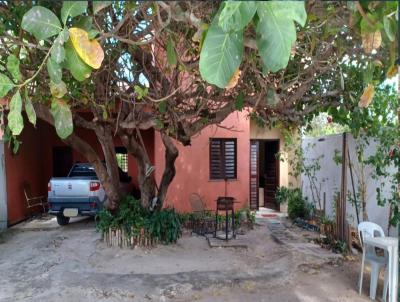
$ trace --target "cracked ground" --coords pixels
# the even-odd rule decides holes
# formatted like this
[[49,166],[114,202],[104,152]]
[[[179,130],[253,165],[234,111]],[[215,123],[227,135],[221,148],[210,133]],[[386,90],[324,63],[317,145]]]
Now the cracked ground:
[[[132,250],[106,247],[95,230],[93,220],[83,219],[74,221],[66,227],[58,227],[52,219],[43,223],[32,221],[10,229],[0,237],[0,301],[270,301],[275,302],[296,301],[368,301],[366,287],[363,297],[357,294],[357,281],[359,269],[359,261],[332,260],[328,257],[321,258],[311,254],[303,253],[273,239],[265,221],[261,221],[254,229],[245,235],[249,248],[210,248],[205,238],[186,234],[175,245],[161,246],[150,249],[137,248]],[[368,288],[369,279],[367,276],[364,282]]]

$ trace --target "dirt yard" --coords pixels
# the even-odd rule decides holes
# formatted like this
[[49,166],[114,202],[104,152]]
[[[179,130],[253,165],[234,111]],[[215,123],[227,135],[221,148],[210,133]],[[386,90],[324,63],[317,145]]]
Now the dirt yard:
[[[245,236],[250,245],[247,249],[217,248],[210,248],[205,238],[185,234],[176,245],[158,247],[148,250],[144,249],[124,250],[117,248],[107,248],[94,228],[94,223],[91,219],[78,220],[65,227],[58,227],[54,219],[25,223],[10,229],[0,237],[0,301],[252,301],[293,302],[308,301],[344,302],[370,301],[367,297],[358,295],[356,289],[359,267],[358,261],[347,261],[323,259],[296,251],[283,244],[279,244],[271,238],[270,232],[263,222]],[[369,281],[366,277],[365,282],[367,288]],[[377,295],[381,295],[379,287]]]

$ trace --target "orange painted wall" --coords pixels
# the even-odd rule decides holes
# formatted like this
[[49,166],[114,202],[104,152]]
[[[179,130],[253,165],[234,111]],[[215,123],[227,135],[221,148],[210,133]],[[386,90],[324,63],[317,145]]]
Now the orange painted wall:
[[43,184],[43,179],[44,173],[42,157],[43,155],[43,147],[40,136],[36,134],[33,127],[29,125],[25,127],[19,139],[23,142],[17,155],[13,155],[11,150],[6,145],[5,147],[6,188],[7,194],[8,224],[13,224],[20,221],[29,216],[29,212],[27,208],[23,190],[23,183],[28,182],[31,188],[32,194],[36,196],[47,194],[47,182]]
[[[58,146],[64,146],[64,144],[57,135],[54,128],[46,123],[39,120],[35,128],[26,121],[24,129],[19,139],[23,142],[17,155],[13,155],[11,150],[5,145],[6,183],[7,195],[8,217],[8,224],[12,225],[25,219],[35,212],[41,211],[39,208],[28,211],[25,198],[23,192],[23,183],[26,182],[30,184],[33,196],[47,196],[47,184],[53,173],[53,147]],[[103,158],[101,147],[97,140],[95,135],[91,131],[79,129],[75,132],[92,146],[96,151]],[[154,161],[154,130],[142,131],[143,140],[151,160]],[[132,177],[132,182],[137,185],[137,172],[136,163],[133,157],[128,156],[128,172]],[[73,149],[73,162],[86,162],[85,157]],[[123,146],[117,138],[115,142],[115,146]]]
[[[250,123],[247,112],[234,112],[223,121],[221,125],[227,128],[232,128],[236,131],[232,131],[215,126],[208,127],[202,131],[200,135],[192,139],[192,146],[185,147],[176,142],[179,151],[179,155],[176,161],[176,175],[170,186],[166,199],[165,206],[172,206],[178,211],[183,212],[187,212],[191,211],[189,200],[191,193],[196,193],[200,195],[210,210],[215,209],[215,201],[218,196],[223,196],[225,191],[225,181],[209,180],[209,138],[237,138],[237,180],[232,180],[227,182],[227,195],[235,197],[240,203],[236,205],[237,209],[248,205],[249,193],[249,159]],[[155,140],[155,154],[156,178],[159,183],[165,165],[164,154],[164,147],[159,133],[156,131]]]

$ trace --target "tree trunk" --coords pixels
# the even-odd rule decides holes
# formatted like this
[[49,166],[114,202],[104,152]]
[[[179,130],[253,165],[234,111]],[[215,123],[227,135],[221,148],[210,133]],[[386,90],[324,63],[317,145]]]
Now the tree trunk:
[[[118,198],[117,203],[121,197],[120,190],[120,185],[118,164],[115,149],[114,141],[112,135],[112,129],[108,126],[104,126],[102,127],[97,127],[95,131],[98,140],[102,148],[106,165],[106,169],[111,182],[113,187],[117,189]],[[119,206],[114,199],[108,199],[107,202],[106,207],[111,209],[115,209]]]
[[156,184],[153,173],[154,172],[154,168],[147,154],[145,147],[139,142],[141,133],[137,130],[136,137],[132,130],[124,131],[120,130],[120,137],[122,142],[127,149],[129,154],[131,154],[136,160],[138,167],[138,180],[139,186],[141,193],[141,204],[143,208],[148,208],[152,205],[152,201],[155,196],[156,188]]
[[[146,208],[152,207],[156,210],[161,210],[167,193],[168,188],[172,181],[176,173],[175,166],[175,161],[179,154],[178,150],[173,143],[172,139],[164,133],[161,133],[162,140],[165,147],[165,166],[159,188],[157,186],[154,175],[154,169],[141,140],[139,131],[137,131],[137,136],[126,132],[120,133],[120,138],[130,154],[134,156],[137,162],[138,168],[138,180],[141,193],[141,205]],[[157,203],[153,205],[153,201],[157,194]]]
[[[119,188],[119,184],[116,186],[102,162],[98,155],[89,144],[74,133],[68,137],[68,138],[62,141],[83,155],[94,168],[99,179],[105,191],[107,198],[108,203],[107,205],[110,210],[115,210],[118,204],[120,197]],[[35,110],[38,117],[48,123],[54,126],[54,121],[48,107],[41,104],[35,104]]]
[[178,149],[177,149],[172,140],[169,136],[164,133],[161,133],[161,137],[165,148],[165,166],[163,174],[158,191],[158,202],[156,208],[158,210],[162,209],[163,203],[165,199],[167,192],[168,188],[176,174],[175,163],[177,157],[178,157],[179,153]]

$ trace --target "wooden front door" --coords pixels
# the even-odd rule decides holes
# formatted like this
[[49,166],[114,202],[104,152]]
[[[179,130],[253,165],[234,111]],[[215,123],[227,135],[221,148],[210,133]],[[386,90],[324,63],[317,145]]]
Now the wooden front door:
[[70,147],[66,146],[62,146],[58,147],[53,147],[53,177],[66,177],[68,174],[73,164],[73,157],[72,150]]
[[254,210],[258,210],[259,204],[259,141],[253,140],[251,140],[250,143],[250,209]]
[[265,183],[260,185],[264,188],[264,206],[268,208],[279,210],[279,205],[276,201],[275,196],[277,190],[279,186],[279,159],[276,155],[279,150],[279,141],[266,141],[265,144],[264,167],[264,175],[263,179]]

